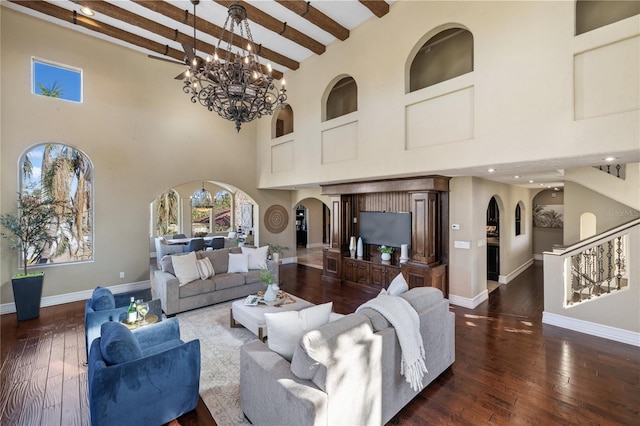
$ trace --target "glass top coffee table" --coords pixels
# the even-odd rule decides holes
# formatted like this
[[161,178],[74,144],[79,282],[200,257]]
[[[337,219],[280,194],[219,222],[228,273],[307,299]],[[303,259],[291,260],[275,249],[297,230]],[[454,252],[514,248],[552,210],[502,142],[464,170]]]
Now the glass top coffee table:
[[259,303],[256,305],[245,305],[245,298],[233,302],[231,306],[230,317],[230,327],[236,327],[242,325],[256,335],[260,340],[264,340],[267,336],[268,332],[264,316],[265,313],[272,313],[290,311],[298,311],[315,305],[294,295],[285,293],[285,296],[274,302],[269,304]]

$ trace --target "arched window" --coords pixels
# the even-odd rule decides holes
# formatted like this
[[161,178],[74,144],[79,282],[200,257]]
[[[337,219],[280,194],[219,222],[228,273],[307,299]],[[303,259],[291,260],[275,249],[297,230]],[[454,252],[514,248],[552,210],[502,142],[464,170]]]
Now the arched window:
[[461,28],[451,28],[440,32],[428,40],[418,51],[411,64],[410,71],[410,92],[418,90],[453,78],[473,71],[473,36],[468,30]]
[[357,111],[358,107],[357,102],[357,86],[355,80],[351,77],[344,77],[335,84],[331,90],[327,99],[326,106],[326,120],[330,120],[352,112]]
[[575,34],[579,35],[615,22],[640,14],[640,2],[636,1],[598,0],[577,0],[575,6],[575,19],[576,25]]
[[522,203],[520,202],[519,201],[515,208],[515,235],[518,236],[524,233],[524,230],[522,224],[522,216],[523,210]]
[[28,262],[51,263],[66,263],[93,260],[93,174],[93,166],[89,158],[82,152],[74,147],[58,143],[46,143],[34,146],[24,153],[20,160],[20,185],[19,192],[43,200],[47,199],[58,202],[62,206],[58,212],[58,216],[50,225],[51,232],[56,233],[59,238],[57,243],[46,247],[39,259],[28,259]]
[[175,190],[171,189],[157,198],[156,203],[157,208],[156,215],[157,219],[156,224],[156,236],[169,235],[179,233],[179,195]]
[[272,138],[277,138],[290,133],[294,132],[293,119],[293,111],[290,105],[284,105],[280,110],[277,115],[275,119],[275,128],[272,129]]
[[214,216],[214,232],[227,232],[233,230],[233,224],[232,220],[233,214],[233,200],[231,194],[226,191],[220,191],[215,194],[214,199],[213,218]]

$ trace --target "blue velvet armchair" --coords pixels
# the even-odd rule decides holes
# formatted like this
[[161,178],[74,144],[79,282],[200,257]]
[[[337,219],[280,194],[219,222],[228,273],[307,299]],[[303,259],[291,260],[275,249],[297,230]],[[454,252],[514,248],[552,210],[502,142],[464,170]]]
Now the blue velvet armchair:
[[104,426],[130,424],[149,425],[162,425],[194,409],[198,403],[201,362],[199,340],[193,340],[186,343],[180,340],[179,322],[177,318],[172,318],[162,322],[141,328],[134,333],[118,322],[107,322],[101,326],[101,336],[93,341],[89,357],[88,376],[89,406],[92,426]]
[[[86,301],[84,318],[85,328],[85,339],[87,358],[88,359],[91,344],[96,338],[100,336],[100,327],[104,322],[113,321],[118,322],[122,315],[126,314],[130,300],[132,296],[136,299],[140,298],[147,301],[151,299],[151,294],[150,290],[145,290],[134,292],[124,293],[113,295],[111,291],[105,287],[96,287],[93,292],[92,297]],[[161,306],[150,303],[150,313],[161,315]]]

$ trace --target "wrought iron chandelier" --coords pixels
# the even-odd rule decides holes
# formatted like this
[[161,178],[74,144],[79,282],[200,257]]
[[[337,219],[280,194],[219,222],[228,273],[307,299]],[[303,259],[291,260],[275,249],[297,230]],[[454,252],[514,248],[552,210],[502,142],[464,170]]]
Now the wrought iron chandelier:
[[[194,54],[184,80],[183,92],[190,95],[193,103],[198,102],[210,111],[214,111],[223,118],[234,122],[239,133],[242,124],[273,113],[275,109],[286,101],[285,81],[282,79],[282,88],[278,90],[273,81],[271,66],[263,67],[260,62],[248,23],[246,9],[237,2],[229,6],[227,16],[213,56],[203,60]],[[192,0],[194,7],[194,53],[196,38],[195,9],[200,0]],[[233,46],[234,37],[240,37],[240,48]],[[219,48],[224,41],[227,45],[225,50]],[[235,34],[236,29],[240,35]]]
[[194,192],[191,198],[191,204],[193,209],[202,210],[209,210],[213,208],[213,201],[211,193],[204,188],[204,181],[201,190]]

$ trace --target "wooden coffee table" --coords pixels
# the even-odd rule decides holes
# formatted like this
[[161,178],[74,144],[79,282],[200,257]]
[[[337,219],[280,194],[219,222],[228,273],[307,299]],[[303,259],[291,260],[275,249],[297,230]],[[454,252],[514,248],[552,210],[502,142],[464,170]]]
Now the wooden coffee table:
[[265,313],[272,313],[290,311],[298,311],[315,305],[307,301],[293,295],[289,295],[294,303],[284,303],[280,305],[272,305],[260,304],[253,306],[244,305],[245,298],[233,302],[231,307],[230,316],[230,327],[236,327],[243,326],[258,336],[259,340],[264,340],[267,336],[268,332],[264,316]]

